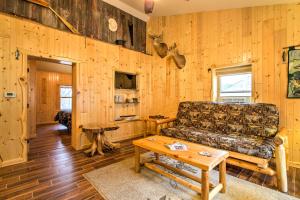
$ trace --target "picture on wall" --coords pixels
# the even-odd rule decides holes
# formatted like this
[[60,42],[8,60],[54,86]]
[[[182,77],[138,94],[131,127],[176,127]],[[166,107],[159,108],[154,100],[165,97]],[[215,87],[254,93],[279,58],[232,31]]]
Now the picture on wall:
[[289,56],[288,63],[288,98],[300,98],[300,49],[292,49],[294,50],[289,50],[288,55]]

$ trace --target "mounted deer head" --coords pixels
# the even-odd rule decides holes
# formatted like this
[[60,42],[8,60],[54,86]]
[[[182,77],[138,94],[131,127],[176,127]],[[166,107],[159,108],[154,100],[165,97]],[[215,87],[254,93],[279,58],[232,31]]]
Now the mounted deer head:
[[176,43],[174,43],[169,49],[170,56],[172,57],[175,63],[179,69],[181,69],[185,66],[186,62],[186,59],[184,55],[179,54]]
[[162,35],[162,34],[160,35],[148,34],[151,39],[153,40],[153,44],[154,48],[158,55],[162,58],[166,57],[168,53],[168,48],[167,44],[163,42]]

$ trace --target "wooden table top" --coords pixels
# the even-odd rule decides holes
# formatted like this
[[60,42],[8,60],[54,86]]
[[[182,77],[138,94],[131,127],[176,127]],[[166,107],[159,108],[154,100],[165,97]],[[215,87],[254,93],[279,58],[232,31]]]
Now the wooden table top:
[[95,133],[105,131],[111,131],[119,129],[119,126],[113,125],[115,124],[104,125],[92,124],[88,124],[90,125],[86,125],[82,126],[82,131],[85,132],[91,132]]
[[[229,156],[229,152],[222,150],[220,150],[199,144],[193,143],[178,139],[162,136],[153,136],[133,141],[134,145],[157,153],[162,154],[183,162],[187,163],[204,170],[211,170],[221,162]],[[173,151],[169,149],[166,145],[176,143],[174,142],[179,142],[183,144],[187,145],[188,151]],[[211,157],[200,155],[199,152],[209,152],[211,155]]]

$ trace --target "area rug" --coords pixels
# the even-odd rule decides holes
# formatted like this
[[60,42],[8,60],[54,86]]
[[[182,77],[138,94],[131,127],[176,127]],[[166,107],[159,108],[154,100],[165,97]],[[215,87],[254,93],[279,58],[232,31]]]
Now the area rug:
[[[134,168],[134,158],[130,158],[120,162],[92,171],[84,175],[85,177],[105,199],[110,200],[192,200],[201,199],[201,197],[195,192],[183,186],[144,167],[142,168],[141,173],[135,173]],[[280,192],[257,185],[256,184],[227,175],[227,190],[225,194],[218,194],[213,200],[291,200],[298,199]],[[173,159],[169,159],[165,157],[161,157],[160,159],[169,164],[200,177],[201,171],[187,164],[179,163]],[[218,180],[218,171],[213,170],[210,175],[210,180],[216,184]],[[147,160],[152,159],[153,155],[145,155],[143,160]]]

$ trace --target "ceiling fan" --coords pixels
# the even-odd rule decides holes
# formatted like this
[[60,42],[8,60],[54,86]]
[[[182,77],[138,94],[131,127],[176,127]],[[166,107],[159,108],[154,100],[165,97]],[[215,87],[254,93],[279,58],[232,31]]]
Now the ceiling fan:
[[144,10],[146,14],[148,14],[152,13],[154,6],[154,0],[145,0],[144,3]]

